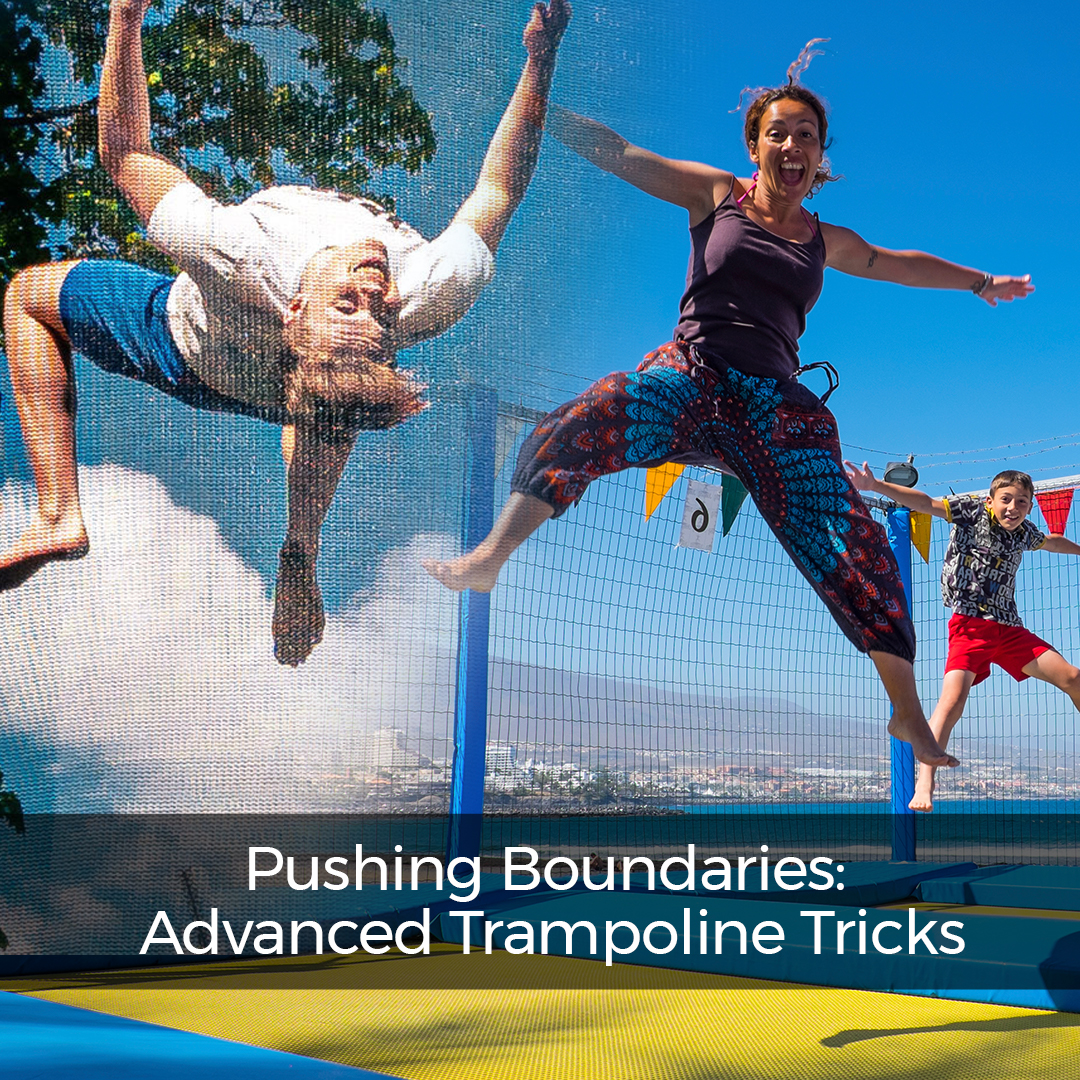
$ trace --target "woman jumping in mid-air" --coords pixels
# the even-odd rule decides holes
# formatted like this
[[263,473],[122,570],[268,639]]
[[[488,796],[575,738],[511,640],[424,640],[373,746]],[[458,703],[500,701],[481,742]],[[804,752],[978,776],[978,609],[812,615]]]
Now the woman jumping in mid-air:
[[669,461],[722,468],[744,483],[766,522],[857,649],[870,655],[894,707],[889,732],[912,745],[918,760],[937,767],[958,764],[933,738],[918,698],[912,668],[916,642],[896,563],[883,532],[844,473],[835,419],[822,401],[799,383],[798,339],[821,289],[826,265],[859,277],[920,287],[968,290],[992,306],[1033,292],[1029,277],[993,276],[918,251],[891,251],[870,245],[852,230],[821,222],[802,203],[831,178],[826,158],[827,119],[823,103],[796,80],[811,58],[812,41],[788,71],[788,84],[759,92],[746,113],[744,139],[757,170],[750,180],[706,164],[666,159],[627,142],[605,126],[561,109],[550,114],[546,130],[583,157],[646,192],[689,210],[691,260],[674,340],[648,355],[635,372],[611,374],[543,419],[521,449],[511,495],[489,536],[473,551],[451,561],[424,563],[429,572],[450,589],[489,591],[510,554],[544,521],[565,511],[594,479],[630,467],[653,467]]

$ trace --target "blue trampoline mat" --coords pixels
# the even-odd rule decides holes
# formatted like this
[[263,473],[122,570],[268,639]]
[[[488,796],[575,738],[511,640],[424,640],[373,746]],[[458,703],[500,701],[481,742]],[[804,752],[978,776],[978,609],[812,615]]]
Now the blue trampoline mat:
[[189,1080],[193,1075],[203,1080],[269,1080],[276,1077],[304,1080],[346,1080],[350,1078],[386,1080],[388,1075],[214,1038],[0,991],[0,1056],[4,1080],[141,1080],[152,1076],[156,1080]]
[[944,875],[920,882],[915,895],[925,902],[1071,911],[1080,911],[1080,867],[1062,866],[1009,866],[1005,865],[971,869],[962,873]]

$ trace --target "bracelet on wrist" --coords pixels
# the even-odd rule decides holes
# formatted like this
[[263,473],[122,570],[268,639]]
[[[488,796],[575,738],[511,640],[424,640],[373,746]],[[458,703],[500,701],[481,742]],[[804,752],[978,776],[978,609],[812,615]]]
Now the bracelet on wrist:
[[972,292],[977,296],[981,297],[987,288],[993,282],[993,275],[989,273],[984,273],[981,281],[974,283],[971,287]]

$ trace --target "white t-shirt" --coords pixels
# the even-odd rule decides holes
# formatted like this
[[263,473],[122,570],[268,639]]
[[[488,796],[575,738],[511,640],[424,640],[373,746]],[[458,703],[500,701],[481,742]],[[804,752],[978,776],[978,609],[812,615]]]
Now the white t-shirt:
[[384,243],[403,304],[393,345],[399,349],[444,332],[464,315],[493,275],[494,257],[479,236],[465,223],[453,224],[431,243],[374,203],[299,186],[274,187],[258,192],[239,205],[222,205],[191,184],[179,184],[161,199],[148,224],[148,239],[183,270],[170,290],[167,306],[170,331],[181,353],[202,380],[225,395],[256,405],[280,405],[283,399],[282,375],[289,357],[282,339],[284,315],[307,263],[319,250],[371,238]]

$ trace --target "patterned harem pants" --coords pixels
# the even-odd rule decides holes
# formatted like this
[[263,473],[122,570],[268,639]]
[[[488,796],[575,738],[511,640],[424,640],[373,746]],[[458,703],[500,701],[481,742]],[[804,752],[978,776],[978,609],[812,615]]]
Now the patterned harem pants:
[[649,354],[635,372],[610,374],[544,418],[524,443],[511,484],[513,492],[531,495],[551,505],[557,517],[580,497],[591,480],[631,467],[651,467],[667,462],[722,467],[743,482],[760,513],[849,640],[861,651],[879,651],[914,660],[915,638],[896,562],[885,535],[844,472],[835,418],[816,396],[794,379],[783,381],[707,365],[685,342],[672,342]]

